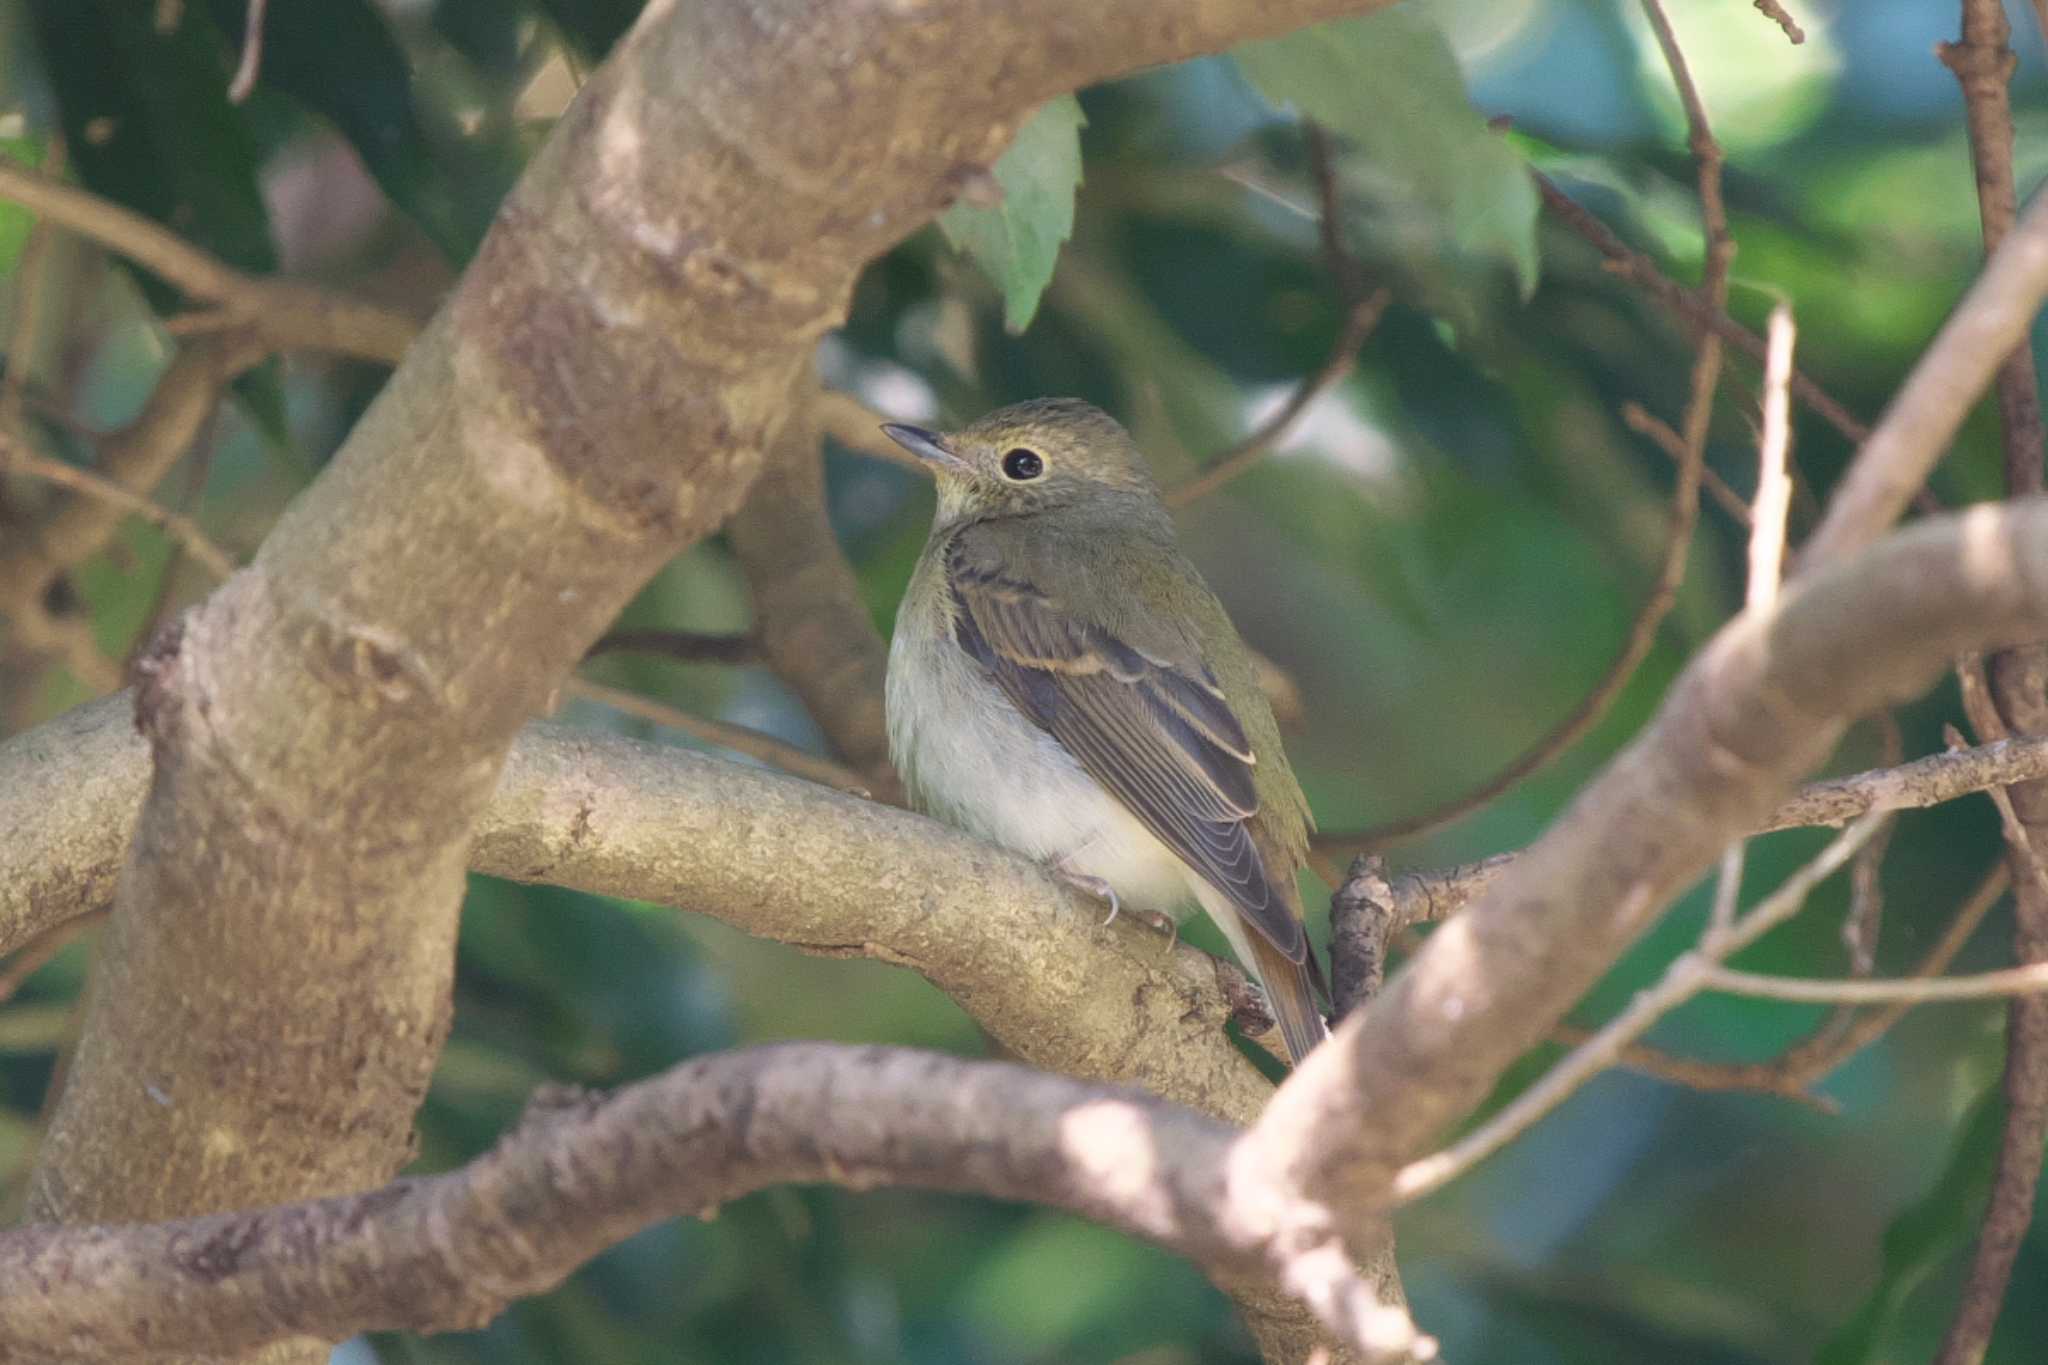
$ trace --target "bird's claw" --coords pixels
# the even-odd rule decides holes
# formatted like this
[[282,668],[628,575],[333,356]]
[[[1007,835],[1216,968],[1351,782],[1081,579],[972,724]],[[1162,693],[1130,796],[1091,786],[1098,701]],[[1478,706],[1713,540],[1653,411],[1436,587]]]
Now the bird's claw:
[[1106,880],[1098,876],[1070,871],[1064,867],[1054,866],[1053,872],[1062,882],[1090,896],[1107,902],[1110,908],[1108,917],[1102,922],[1104,928],[1114,923],[1120,913],[1120,899],[1115,891]]

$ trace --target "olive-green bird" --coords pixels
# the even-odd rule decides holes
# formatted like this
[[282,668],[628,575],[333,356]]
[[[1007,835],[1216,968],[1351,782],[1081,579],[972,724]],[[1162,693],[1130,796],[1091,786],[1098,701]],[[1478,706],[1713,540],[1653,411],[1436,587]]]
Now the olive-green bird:
[[1285,755],[1250,654],[1218,600],[1178,547],[1170,515],[1132,437],[1109,415],[1077,399],[1045,399],[1005,407],[952,434],[889,423],[883,431],[932,467],[939,495],[933,528],[898,614],[887,673],[890,752],[920,810],[1033,858],[1112,905],[1178,915],[1198,901],[1264,988],[1295,1063],[1328,1032],[1310,989],[1320,975],[1306,940],[1296,875],[1304,862],[1312,817]]

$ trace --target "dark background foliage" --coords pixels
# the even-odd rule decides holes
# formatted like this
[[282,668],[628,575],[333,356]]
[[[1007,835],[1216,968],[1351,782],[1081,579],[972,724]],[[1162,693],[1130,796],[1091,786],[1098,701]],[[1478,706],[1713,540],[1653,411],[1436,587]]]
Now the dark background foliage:
[[[1292,673],[1307,713],[1289,747],[1326,829],[1392,819],[1475,785],[1568,710],[1614,654],[1661,555],[1672,466],[1619,420],[1624,401],[1676,419],[1692,338],[1554,220],[1535,221],[1522,168],[1537,165],[1680,279],[1696,278],[1701,240],[1676,98],[1636,7],[1602,0],[1437,0],[1370,40],[1206,60],[1082,92],[1078,198],[1066,117],[1004,169],[1010,233],[1038,233],[1042,268],[1071,201],[1073,232],[1041,301],[1030,249],[952,247],[990,223],[927,231],[872,267],[820,362],[829,381],[894,417],[945,422],[1035,393],[1080,393],[1129,421],[1170,483],[1242,434],[1330,352],[1345,308],[1318,239],[1300,125],[1259,93],[1285,98],[1337,129],[1347,246],[1396,299],[1358,363],[1256,472],[1186,511],[1185,537],[1255,645]],[[1975,1005],[1925,1010],[1825,1083],[1834,1116],[1765,1097],[1697,1094],[1625,1073],[1606,1077],[1477,1174],[1401,1216],[1402,1263],[1421,1318],[1458,1362],[1850,1362],[1926,1358],[1950,1304],[1995,1144],[2000,1011]],[[460,272],[529,151],[637,7],[629,0],[304,0],[273,9],[260,82],[245,104],[225,99],[244,20],[241,0],[33,0],[0,7],[0,150],[67,171],[253,273],[283,270],[416,305]],[[349,1343],[349,1360],[1225,1363],[1252,1356],[1224,1301],[1181,1262],[1047,1212],[920,1195],[781,1189],[639,1237],[478,1335]],[[1796,309],[1801,366],[1864,418],[1876,415],[1980,258],[1956,83],[1931,54],[1957,17],[1933,0],[1814,0],[1800,48],[1746,6],[1690,0],[1672,13],[1731,158],[1727,189],[1739,251],[1730,311],[1755,326],[1778,298]],[[805,1036],[983,1050],[975,1027],[920,979],[876,964],[809,959],[686,914],[478,880],[463,925],[455,1033],[422,1120],[421,1169],[444,1168],[484,1149],[543,1080],[611,1085],[738,1041]],[[192,459],[159,492],[241,553],[321,465],[383,378],[374,367],[303,356],[252,372]],[[160,285],[61,238],[39,264],[59,318],[22,358],[38,438],[69,459],[134,412],[168,353]],[[1708,505],[1680,602],[1647,662],[1588,741],[1475,816],[1396,852],[1397,865],[1430,866],[1518,846],[1649,713],[1678,664],[1741,600],[1741,529]],[[1884,969],[1909,964],[1997,852],[1989,809],[1976,800],[1906,820],[1888,858]],[[929,496],[912,474],[832,448],[827,464],[833,519],[884,631],[924,535]],[[21,1173],[87,967],[83,944],[41,971],[0,1015],[0,1172]],[[115,658],[207,583],[157,532],[138,523],[70,582]],[[607,657],[592,675],[815,746],[816,728],[766,671]],[[1655,1042],[1710,1059],[1765,1058],[1813,1024],[1816,1011],[1711,997],[1667,1020]],[[629,610],[632,625],[744,629],[746,588],[715,540],[668,567]],[[2038,1228],[2021,1258],[1993,1361],[2048,1357],[2048,1245]],[[1805,974],[1841,971],[1839,885],[1744,964]],[[2048,167],[2048,108],[2033,15],[2015,4],[2021,193]],[[1739,361],[1722,393],[1709,461],[1739,492],[1753,486],[1755,368]],[[1699,897],[1675,911],[1580,1010],[1602,1019],[1692,938]],[[1997,492],[1996,436],[1981,412],[1936,481],[1951,503]],[[58,670],[9,683],[10,729],[83,699],[83,684]],[[1849,452],[1837,432],[1801,413],[1798,458],[1823,491]],[[1428,63],[1434,25],[1448,35],[1473,102],[1512,130],[1443,132],[1467,95],[1451,62]],[[1755,846],[1750,884],[1765,885],[1819,842],[1797,832]],[[1901,714],[1907,754],[1938,750],[1946,693]],[[0,203],[0,270],[18,279],[28,218]],[[1997,963],[2007,925],[1995,914],[1965,962]],[[1838,765],[1878,762],[1875,736],[1857,731]],[[577,704],[579,722],[642,725]]]

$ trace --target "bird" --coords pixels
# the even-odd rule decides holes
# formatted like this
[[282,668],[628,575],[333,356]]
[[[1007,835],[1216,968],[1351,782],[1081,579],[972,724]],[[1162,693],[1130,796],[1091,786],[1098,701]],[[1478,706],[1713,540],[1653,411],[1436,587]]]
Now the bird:
[[1222,604],[1187,557],[1146,460],[1127,430],[1105,411],[1076,398],[1043,398],[1006,406],[950,433],[890,422],[881,430],[931,469],[938,490],[934,521],[896,617],[886,677],[889,751],[916,809],[1046,865],[1062,880],[1120,909],[1177,919],[1199,904],[1264,991],[1291,1063],[1297,1065],[1329,1031],[1315,1000],[1322,978],[1304,926],[1297,874],[1306,860],[1313,816],[1286,757],[1251,655]]

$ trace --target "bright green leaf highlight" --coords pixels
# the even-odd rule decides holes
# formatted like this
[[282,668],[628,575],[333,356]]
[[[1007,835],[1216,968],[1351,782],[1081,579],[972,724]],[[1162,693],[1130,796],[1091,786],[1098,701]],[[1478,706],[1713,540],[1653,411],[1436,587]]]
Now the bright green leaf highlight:
[[940,226],[950,243],[973,257],[1004,295],[1006,327],[1020,334],[1031,321],[1052,274],[1061,245],[1072,232],[1075,194],[1082,177],[1079,131],[1086,121],[1077,101],[1069,94],[1049,102],[1021,128],[1010,148],[992,168],[1002,192],[1001,203],[985,208],[958,202],[939,218]]
[[[9,201],[0,201],[0,280],[10,277],[25,246],[33,224],[33,215],[26,209]],[[41,164],[43,149],[39,141],[22,138],[0,138],[0,159],[34,168]]]
[[1458,63],[1441,31],[1428,18],[1402,7],[1239,47],[1233,55],[1248,80],[1275,106],[1290,105],[1348,143],[1343,169],[1347,190],[1362,184],[1378,199],[1400,204],[1401,234],[1422,250],[1447,241],[1457,253],[1510,267],[1525,298],[1534,289],[1538,268],[1535,226],[1539,204],[1526,167],[1469,102]]

